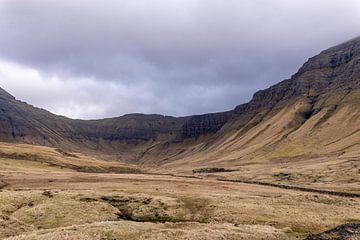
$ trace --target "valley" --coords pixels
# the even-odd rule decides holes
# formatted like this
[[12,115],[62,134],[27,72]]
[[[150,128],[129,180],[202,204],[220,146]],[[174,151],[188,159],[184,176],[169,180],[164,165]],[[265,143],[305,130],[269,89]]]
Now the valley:
[[18,100],[4,90],[0,90],[0,237],[7,240],[76,239],[84,240],[151,239],[167,240],[174,239],[193,240],[216,239],[259,239],[356,240],[360,238],[360,37],[349,41],[324,51],[307,61],[292,77],[264,90],[257,92],[249,103],[241,104],[230,111],[192,116],[176,117],[159,115],[131,114],[114,118],[95,120],[76,120],[56,115]]

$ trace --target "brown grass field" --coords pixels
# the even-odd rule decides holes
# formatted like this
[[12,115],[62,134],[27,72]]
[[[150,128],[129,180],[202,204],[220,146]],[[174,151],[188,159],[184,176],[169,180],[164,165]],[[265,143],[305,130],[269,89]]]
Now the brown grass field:
[[[360,193],[358,174],[358,162],[340,158],[333,159],[312,159],[305,161],[274,162],[247,165],[237,168],[233,172],[192,175],[191,171],[184,169],[172,169],[171,173],[179,176],[151,174],[151,169],[138,169],[132,165],[122,164],[115,161],[107,161],[77,153],[69,153],[56,149],[26,145],[1,144],[0,149],[0,238],[9,240],[26,239],[94,239],[104,240],[127,239],[285,239],[304,239],[310,232],[317,233],[345,223],[360,223],[360,198],[346,197],[259,185],[217,181],[220,179],[250,179],[259,181],[309,187],[334,191]],[[348,172],[339,171],[339,165]]]

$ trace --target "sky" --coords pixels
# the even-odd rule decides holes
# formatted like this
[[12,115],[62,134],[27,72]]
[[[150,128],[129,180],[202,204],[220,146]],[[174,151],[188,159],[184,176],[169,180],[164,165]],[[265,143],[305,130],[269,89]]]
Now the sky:
[[330,47],[360,35],[360,0],[168,0],[0,0],[0,86],[18,99],[59,114],[74,118],[93,119],[118,116],[129,113],[154,113],[166,115],[181,116],[229,110],[240,104],[250,100],[254,92],[291,77],[307,59]]

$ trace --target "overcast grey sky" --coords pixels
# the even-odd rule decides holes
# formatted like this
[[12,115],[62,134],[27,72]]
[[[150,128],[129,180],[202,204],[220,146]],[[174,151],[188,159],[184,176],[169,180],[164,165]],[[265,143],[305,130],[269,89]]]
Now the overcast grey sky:
[[0,86],[20,99],[53,112],[76,118],[90,119],[117,116],[132,112],[157,113],[176,116],[228,110],[250,99],[254,92],[290,77],[308,58],[331,46],[360,35],[360,0],[131,0],[0,0]]

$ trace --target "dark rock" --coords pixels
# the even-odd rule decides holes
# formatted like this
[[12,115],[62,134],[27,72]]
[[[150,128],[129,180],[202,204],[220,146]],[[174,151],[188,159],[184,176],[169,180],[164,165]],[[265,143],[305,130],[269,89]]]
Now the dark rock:
[[293,178],[292,174],[290,173],[284,173],[282,172],[280,173],[272,175],[280,180],[292,180]]
[[181,139],[193,138],[197,138],[202,135],[211,134],[213,134],[220,130],[229,120],[231,117],[232,113],[230,112],[226,112],[222,113],[209,114],[194,116],[189,118],[182,127],[181,131],[179,134],[178,138]]
[[44,196],[49,198],[53,198],[54,196],[52,192],[47,190],[48,191],[45,191],[41,194]]
[[311,234],[305,239],[308,240],[340,240],[355,239],[360,238],[360,224],[350,223],[349,224],[345,224],[329,230],[319,234]]
[[200,169],[196,169],[192,170],[193,174],[206,173],[216,173],[227,172],[231,172],[234,170],[228,170],[224,168],[202,168]]

